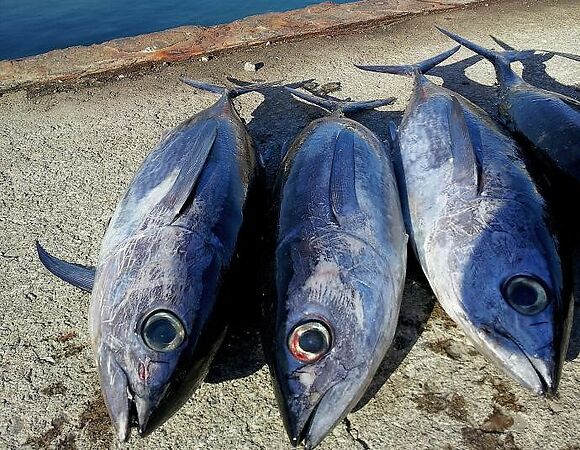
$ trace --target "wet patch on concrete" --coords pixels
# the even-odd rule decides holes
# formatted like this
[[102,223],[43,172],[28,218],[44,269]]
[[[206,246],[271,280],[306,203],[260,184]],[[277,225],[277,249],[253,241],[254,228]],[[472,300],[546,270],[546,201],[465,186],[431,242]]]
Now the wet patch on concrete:
[[509,388],[509,384],[505,381],[499,378],[493,377],[485,377],[484,382],[491,384],[494,390],[494,393],[492,397],[493,402],[500,407],[516,412],[524,410],[523,406],[519,403],[518,398]]
[[465,399],[459,393],[443,394],[430,391],[428,390],[412,398],[413,402],[415,402],[417,409],[433,414],[444,412],[450,417],[463,422],[467,421],[468,415]]
[[54,340],[57,342],[62,343],[67,342],[77,337],[77,332],[74,330],[66,330],[68,331],[64,331],[56,336],[55,336]]
[[461,429],[462,440],[468,449],[475,450],[523,450],[515,442],[513,434],[509,433],[505,434],[493,433],[487,432],[480,429],[466,427]]
[[103,444],[109,444],[114,438],[113,431],[105,404],[100,391],[96,391],[84,409],[79,418],[79,427],[85,431],[92,442]]
[[40,392],[48,396],[62,395],[66,393],[67,391],[67,387],[60,381],[49,385],[42,389],[41,390]]
[[508,429],[511,428],[514,423],[514,419],[510,416],[504,413],[498,408],[494,406],[494,411],[485,421],[482,425],[481,428],[482,431],[499,433],[504,432]]
[[36,449],[63,448],[59,445],[69,445],[69,447],[63,447],[66,448],[70,448],[70,441],[69,436],[62,437],[63,430],[67,421],[66,417],[60,416],[52,420],[50,428],[40,435],[36,437],[30,437],[23,445]]

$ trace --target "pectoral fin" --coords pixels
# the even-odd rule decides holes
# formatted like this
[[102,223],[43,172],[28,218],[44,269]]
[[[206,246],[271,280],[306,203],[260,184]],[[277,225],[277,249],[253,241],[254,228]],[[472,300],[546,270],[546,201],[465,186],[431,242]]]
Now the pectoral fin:
[[449,126],[454,164],[453,178],[455,183],[468,184],[473,185],[479,195],[481,188],[481,171],[466,122],[463,110],[457,98],[452,97],[451,109],[449,117]]
[[93,287],[95,275],[95,268],[67,262],[57,258],[48,253],[37,240],[36,245],[39,258],[43,265],[53,274],[64,281],[87,292],[91,292]]

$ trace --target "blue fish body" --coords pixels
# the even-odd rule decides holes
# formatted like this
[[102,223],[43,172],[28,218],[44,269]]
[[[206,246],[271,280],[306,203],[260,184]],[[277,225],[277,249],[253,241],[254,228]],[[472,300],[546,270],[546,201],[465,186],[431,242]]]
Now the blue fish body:
[[[406,264],[406,236],[393,169],[385,148],[373,133],[358,123],[343,117],[332,116],[312,122],[297,138],[283,161],[280,177],[280,206],[276,261],[276,283],[278,295],[272,347],[272,367],[277,395],[287,431],[294,445],[304,439],[306,447],[313,448],[353,408],[365,391],[391,343],[395,332],[403,288]],[[321,323],[326,331],[328,348],[320,358],[304,355],[293,347],[296,330],[305,327],[319,328]]]

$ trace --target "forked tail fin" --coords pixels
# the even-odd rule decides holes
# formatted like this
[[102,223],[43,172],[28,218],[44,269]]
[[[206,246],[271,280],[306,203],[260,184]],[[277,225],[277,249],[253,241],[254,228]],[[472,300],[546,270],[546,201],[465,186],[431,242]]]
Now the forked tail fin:
[[438,26],[435,26],[439,31],[460,44],[489,60],[495,64],[496,62],[505,63],[509,63],[530,57],[534,54],[534,50],[522,50],[524,51],[512,50],[496,51],[485,48],[449,31]]
[[485,48],[443,28],[436,26],[439,31],[467,48],[489,60],[493,64],[500,83],[505,83],[509,84],[521,82],[521,78],[512,70],[510,66],[511,62],[525,59],[533,55],[534,50],[526,50],[520,51],[514,50],[496,51]]
[[435,56],[417,63],[408,65],[388,65],[384,66],[360,65],[355,64],[356,67],[362,70],[374,72],[395,74],[402,75],[407,75],[411,76],[417,74],[424,74],[448,58],[459,50],[461,46],[459,45]]
[[299,100],[319,107],[331,113],[340,113],[347,114],[375,108],[382,106],[388,105],[394,102],[395,98],[390,98],[375,100],[355,102],[330,98],[324,98],[289,87],[285,87],[293,96]]
[[264,89],[279,85],[280,81],[250,84],[243,86],[238,86],[230,89],[220,86],[183,77],[181,77],[180,80],[191,87],[221,95],[227,94],[231,98],[251,92],[258,92]]

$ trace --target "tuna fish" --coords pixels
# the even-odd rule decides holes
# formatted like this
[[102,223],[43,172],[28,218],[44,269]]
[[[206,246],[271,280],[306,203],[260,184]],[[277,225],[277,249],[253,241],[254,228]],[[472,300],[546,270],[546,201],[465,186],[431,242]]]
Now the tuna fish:
[[39,246],[40,259],[50,271],[66,281],[92,292],[89,320],[90,332],[105,403],[121,441],[128,438],[131,425],[136,425],[141,434],[147,434],[172,415],[201,383],[226,330],[226,321],[217,295],[221,276],[231,260],[241,224],[246,194],[255,170],[255,157],[249,136],[231,101],[235,96],[258,89],[255,85],[230,90],[190,80],[184,80],[188,85],[219,94],[220,98],[214,105],[189,119],[167,134],[144,161],[116,208],[104,236],[96,270],[65,262],[48,254]]
[[[490,61],[493,65],[500,85],[499,112],[500,119],[509,130],[524,138],[536,151],[541,160],[549,163],[561,173],[580,183],[580,102],[569,97],[536,87],[526,82],[511,69],[510,63],[520,59],[523,52],[510,50],[498,52],[486,49],[442,28],[437,27],[441,32]],[[570,58],[575,55],[553,52],[562,56]]]
[[290,90],[296,97],[333,112],[330,116],[316,120],[305,128],[290,147],[282,163],[278,180],[280,206],[275,266],[277,298],[272,317],[266,318],[275,326],[269,344],[269,361],[279,405],[286,429],[294,446],[303,441],[307,449],[319,444],[335,425],[347,415],[363,395],[392,341],[396,327],[405,276],[407,239],[394,175],[389,156],[381,141],[369,130],[356,121],[345,118],[344,114],[388,104],[393,100],[345,103],[318,97],[295,90]]
[[508,374],[535,393],[551,393],[556,390],[569,337],[571,312],[570,287],[564,273],[556,242],[549,221],[549,212],[522,159],[518,145],[479,108],[458,94],[430,82],[423,74],[459,49],[457,47],[438,56],[414,65],[400,66],[359,66],[362,70],[414,76],[414,90],[395,139],[396,127],[390,123],[391,134],[396,141],[396,170],[406,223],[416,255],[435,294],[444,309],[473,342],[478,349]]

